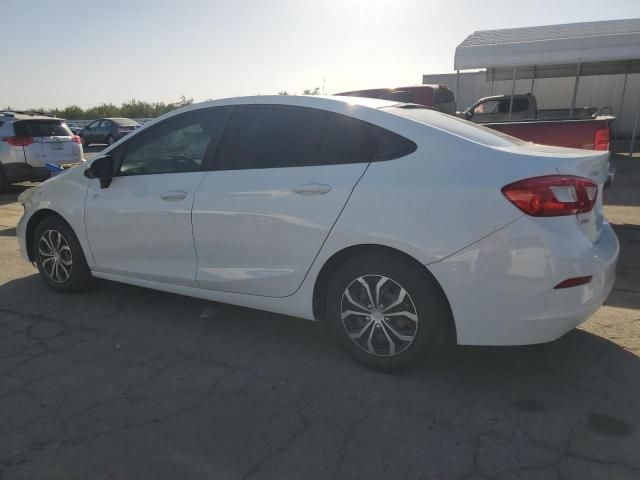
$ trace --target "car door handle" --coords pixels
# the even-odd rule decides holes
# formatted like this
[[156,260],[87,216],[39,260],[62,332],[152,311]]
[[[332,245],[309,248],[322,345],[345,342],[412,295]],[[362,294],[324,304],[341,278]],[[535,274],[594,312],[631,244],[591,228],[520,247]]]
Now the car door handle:
[[160,199],[167,201],[177,201],[182,200],[187,197],[188,193],[188,192],[181,190],[172,190],[164,193],[160,195]]
[[328,193],[332,188],[331,186],[324,184],[317,184],[313,183],[311,184],[306,184],[297,186],[292,188],[292,191],[297,194],[306,195],[320,195]]

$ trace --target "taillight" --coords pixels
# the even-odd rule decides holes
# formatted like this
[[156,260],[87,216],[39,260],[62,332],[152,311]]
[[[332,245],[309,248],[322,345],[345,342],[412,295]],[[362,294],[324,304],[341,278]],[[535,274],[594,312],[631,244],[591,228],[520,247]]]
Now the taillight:
[[27,146],[33,143],[33,139],[32,137],[20,136],[11,136],[9,137],[4,137],[3,136],[2,141],[9,143],[9,145],[14,146]]
[[81,144],[81,138],[77,135],[73,135],[72,137],[72,141],[78,144]]
[[561,282],[554,287],[554,289],[560,289],[571,288],[577,286],[584,285],[590,282],[593,276],[584,276],[582,277],[575,277],[567,279]]
[[594,150],[599,150],[604,151],[609,150],[610,134],[610,130],[609,126],[607,126],[596,129],[594,135]]
[[502,188],[501,191],[505,197],[526,214],[537,217],[565,216],[588,212],[594,207],[597,195],[597,184],[587,178],[564,175],[548,175],[521,180],[510,184]]

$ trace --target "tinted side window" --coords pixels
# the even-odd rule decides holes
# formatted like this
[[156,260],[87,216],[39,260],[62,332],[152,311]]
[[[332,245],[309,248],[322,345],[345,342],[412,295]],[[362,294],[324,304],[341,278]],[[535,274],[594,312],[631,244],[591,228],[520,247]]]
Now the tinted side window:
[[[527,98],[514,98],[513,104],[512,113],[516,113],[520,112],[527,111],[529,107],[529,103]],[[508,113],[510,108],[510,103],[511,101],[509,97],[504,99],[500,100],[500,113]]]
[[148,131],[134,137],[128,142],[120,168],[120,175],[131,175],[187,172],[201,170],[207,152],[210,145],[219,141],[230,114],[230,108],[214,108],[185,113],[169,119],[154,127]]
[[258,106],[241,107],[235,115],[230,137],[223,154],[221,164],[223,169],[253,169],[317,165],[321,163],[320,155],[328,122],[322,111],[292,106]]
[[359,163],[398,158],[414,151],[416,147],[414,143],[384,129],[350,117],[316,109],[290,106],[261,106],[242,107],[234,119],[230,137],[226,143],[220,163],[221,169],[251,169]]
[[335,164],[358,163],[386,160],[402,157],[416,150],[416,145],[403,137],[385,129],[351,117],[331,113],[327,113],[331,120],[323,155],[324,164]]

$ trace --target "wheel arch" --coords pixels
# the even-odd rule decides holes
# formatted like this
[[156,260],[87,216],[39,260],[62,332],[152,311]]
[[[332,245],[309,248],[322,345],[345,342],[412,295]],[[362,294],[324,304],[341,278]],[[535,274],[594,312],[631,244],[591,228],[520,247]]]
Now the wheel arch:
[[30,261],[35,261],[35,257],[33,249],[33,239],[37,226],[46,218],[53,217],[57,217],[63,221],[73,232],[74,230],[70,223],[61,215],[56,211],[49,209],[40,209],[33,214],[29,219],[26,228],[25,239],[28,256]]
[[426,266],[410,255],[395,248],[376,244],[360,244],[350,246],[336,252],[329,258],[325,262],[316,277],[313,292],[312,305],[314,318],[320,321],[323,317],[323,309],[324,305],[322,292],[326,291],[327,286],[333,275],[345,260],[356,255],[375,254],[396,256],[400,260],[412,265],[426,276],[430,278],[439,289],[448,306],[453,321],[451,325],[449,334],[453,339],[457,338],[456,327],[449,300],[441,285],[435,277]]

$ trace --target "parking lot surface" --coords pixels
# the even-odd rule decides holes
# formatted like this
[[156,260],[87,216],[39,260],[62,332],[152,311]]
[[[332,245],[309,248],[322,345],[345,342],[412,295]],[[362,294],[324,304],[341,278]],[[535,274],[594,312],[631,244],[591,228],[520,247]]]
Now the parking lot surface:
[[451,347],[432,364],[403,375],[392,376],[369,371],[355,364],[331,344],[318,324],[104,281],[87,294],[76,295],[55,294],[37,277],[34,267],[20,259],[14,230],[22,210],[15,200],[22,186],[0,196],[0,479],[283,479],[287,478],[314,479],[640,479],[640,199],[640,159],[616,158],[617,182],[606,197],[606,212],[620,237],[622,252],[615,289],[607,303],[589,322],[552,344],[513,348]]

